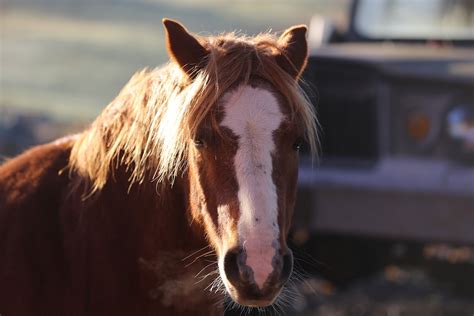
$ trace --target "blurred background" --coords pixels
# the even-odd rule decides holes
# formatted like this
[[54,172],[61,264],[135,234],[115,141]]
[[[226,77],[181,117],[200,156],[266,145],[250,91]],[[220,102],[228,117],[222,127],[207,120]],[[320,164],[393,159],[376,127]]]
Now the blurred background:
[[[50,119],[61,129],[90,121],[97,115],[136,71],[145,67],[155,67],[167,61],[164,43],[164,35],[161,19],[167,16],[182,21],[190,30],[204,35],[236,30],[251,34],[271,30],[280,31],[290,25],[309,21],[312,14],[318,11],[339,19],[344,19],[348,1],[298,1],[297,5],[282,1],[228,1],[208,0],[200,1],[184,0],[180,1],[156,0],[133,1],[121,0],[7,0],[0,3],[1,53],[0,104],[0,125],[30,124],[33,116],[38,118],[41,131],[37,131],[38,141],[43,141],[64,133],[50,130]],[[31,144],[18,135],[11,136],[26,144],[12,145],[8,152],[16,153]],[[49,126],[43,126],[46,120]]]
[[315,163],[303,154],[300,172],[300,189],[295,226],[291,238],[296,259],[295,301],[284,311],[276,310],[275,315],[473,315],[474,308],[474,0],[468,0],[233,0],[3,0],[0,4],[0,159],[11,157],[30,147],[82,129],[94,119],[135,72],[145,67],[153,68],[167,61],[161,18],[167,17],[179,20],[192,31],[204,35],[232,31],[253,34],[265,31],[281,31],[291,25],[304,23],[309,25],[310,59],[305,76],[305,87],[315,104],[321,127],[321,154]]
[[2,2],[1,13],[1,40],[2,50],[1,105],[4,111],[21,111],[47,115],[59,120],[87,121],[95,117],[99,112],[117,93],[134,72],[145,67],[153,67],[168,61],[164,45],[164,35],[161,18],[171,17],[184,23],[190,30],[203,35],[235,30],[251,34],[269,30],[280,31],[293,24],[308,22],[314,12],[320,12],[336,18],[344,18],[348,1],[299,1],[294,4],[283,1],[228,1],[206,0],[199,1],[185,0],[178,1],[158,0],[131,1],[125,0],[7,0]]

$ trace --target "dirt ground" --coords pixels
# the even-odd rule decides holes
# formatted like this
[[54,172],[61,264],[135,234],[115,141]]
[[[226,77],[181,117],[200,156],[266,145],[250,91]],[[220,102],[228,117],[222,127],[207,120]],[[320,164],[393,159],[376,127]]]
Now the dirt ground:
[[[348,238],[325,237],[318,236],[308,249],[310,253],[326,263],[314,261],[309,254],[302,256],[295,253],[295,270],[301,274],[301,270],[306,270],[305,277],[300,276],[291,295],[291,302],[284,307],[261,311],[230,311],[225,316],[244,315],[325,316],[474,316],[474,247],[456,245],[407,243]],[[328,269],[347,272],[341,277],[341,273],[328,273]],[[302,257],[304,264],[298,264]],[[315,240],[323,241],[315,244]]]
[[333,288],[327,281],[316,279],[307,280],[307,284],[303,283],[300,288],[303,295],[286,315],[311,316],[403,316],[433,316],[444,315],[449,316],[474,315],[474,301],[473,296],[456,294],[442,287],[423,270],[388,266],[385,270],[373,276],[358,281],[344,289]]

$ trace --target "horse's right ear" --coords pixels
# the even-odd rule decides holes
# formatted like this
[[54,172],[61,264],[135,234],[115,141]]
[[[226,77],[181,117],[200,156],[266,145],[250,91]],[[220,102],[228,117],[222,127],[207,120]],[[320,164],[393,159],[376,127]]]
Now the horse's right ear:
[[166,32],[166,44],[168,53],[173,61],[179,64],[179,66],[190,76],[194,75],[197,67],[201,64],[208,54],[208,52],[199,42],[194,36],[189,33],[183,25],[176,21],[164,18],[162,21]]

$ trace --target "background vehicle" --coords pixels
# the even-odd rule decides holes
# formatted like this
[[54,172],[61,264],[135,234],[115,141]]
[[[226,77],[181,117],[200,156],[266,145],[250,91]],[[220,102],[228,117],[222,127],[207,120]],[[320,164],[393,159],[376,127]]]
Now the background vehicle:
[[317,168],[312,168],[310,161],[304,163],[300,173],[301,187],[311,201],[311,208],[301,207],[310,212],[310,226],[313,231],[408,239],[423,241],[444,241],[474,243],[474,21],[474,3],[470,1],[381,1],[361,0],[353,2],[348,28],[343,31],[336,29],[329,23],[316,16],[311,23],[310,40],[313,44],[305,79],[316,91],[313,95],[322,129],[321,140],[322,154]]
[[[474,118],[474,2],[467,0],[412,1],[356,0],[352,2],[347,23],[341,27],[325,17],[317,16],[312,18],[310,30],[311,55],[305,77],[308,88],[316,106],[321,127],[321,154],[318,161],[303,158],[300,170],[300,194],[294,240],[320,261],[305,266],[340,286],[349,287],[348,294],[335,301],[330,310],[347,315],[361,314],[378,315],[377,304],[393,304],[394,298],[409,292],[395,313],[434,315],[453,315],[465,313],[470,307],[458,302],[457,298],[466,296],[472,301],[474,269]],[[425,304],[417,311],[408,307],[407,301],[431,290],[418,286],[415,275],[421,271],[430,277],[428,289],[434,284],[450,291],[450,296],[432,302],[436,307],[431,310]],[[412,279],[397,293],[382,285],[380,270],[385,281],[398,273],[398,267],[408,268]],[[357,306],[362,298],[369,297],[369,304],[361,308],[363,312],[343,306],[349,302]],[[369,278],[363,285],[353,286],[364,279]],[[456,312],[446,306],[458,306]],[[423,294],[415,300],[424,301]]]

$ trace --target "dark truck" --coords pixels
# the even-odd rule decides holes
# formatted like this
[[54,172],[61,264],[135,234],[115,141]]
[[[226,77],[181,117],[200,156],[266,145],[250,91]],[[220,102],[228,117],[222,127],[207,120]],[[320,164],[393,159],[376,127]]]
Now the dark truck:
[[418,1],[396,0],[360,0],[353,2],[348,25],[345,30],[337,29],[329,22],[317,17],[312,19],[309,35],[311,48],[309,62],[304,78],[309,87],[308,92],[314,100],[321,128],[321,150],[319,159],[313,162],[303,155],[300,171],[300,203],[297,207],[296,225],[308,229],[312,232],[423,241],[440,241],[474,244],[474,0],[432,0]]

